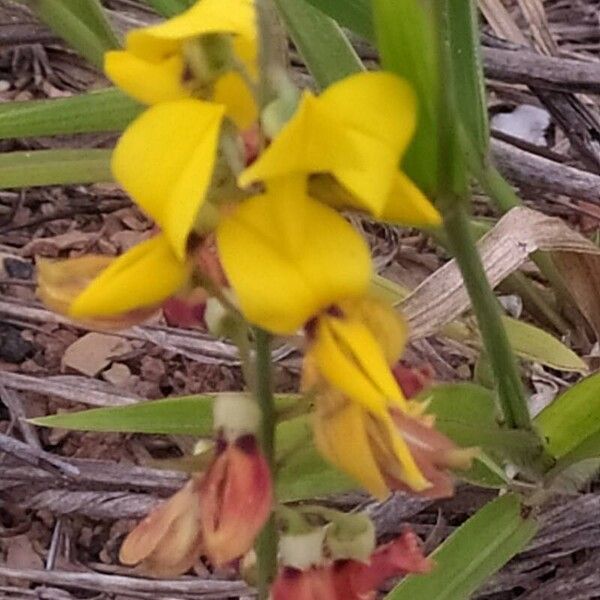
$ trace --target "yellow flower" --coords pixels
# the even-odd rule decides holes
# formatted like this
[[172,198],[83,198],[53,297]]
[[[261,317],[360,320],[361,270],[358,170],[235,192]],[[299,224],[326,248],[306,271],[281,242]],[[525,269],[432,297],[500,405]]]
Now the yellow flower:
[[248,78],[256,77],[257,39],[253,0],[200,0],[187,11],[160,24],[130,31],[126,37],[126,50],[108,52],[105,57],[105,72],[110,79],[132,97],[146,104],[152,104],[191,97],[209,99],[226,106],[228,115],[240,128],[246,128],[257,119],[257,111],[252,94],[240,70],[245,70]]
[[360,296],[367,289],[371,274],[370,256],[364,241],[348,222],[333,210],[313,200],[305,194],[303,179],[289,179],[270,182],[266,193],[243,202],[233,213],[221,221],[216,231],[219,254],[225,272],[245,317],[253,323],[278,334],[291,334],[321,311],[341,298]]
[[[417,226],[440,225],[440,215],[423,194],[397,167],[414,133],[416,122],[416,102],[413,92],[406,82],[389,73],[371,72],[351,76],[333,85],[316,99],[309,91],[305,92],[296,112],[261,157],[240,175],[240,185],[245,186],[257,181],[265,181],[292,174],[308,176],[322,174],[333,176],[346,193],[342,195],[344,205],[368,212],[374,216]],[[325,189],[323,200],[338,206],[340,202],[334,191],[329,195]]]
[[220,128],[224,110],[221,106],[193,99],[183,99],[153,106],[134,121],[120,138],[112,157],[113,174],[135,201],[161,228],[161,233],[137,245],[116,259],[87,257],[55,263],[40,270],[40,294],[48,305],[76,319],[102,324],[126,324],[131,320],[140,320],[174,294],[186,288],[192,272],[192,257],[188,256],[188,243],[212,177]]

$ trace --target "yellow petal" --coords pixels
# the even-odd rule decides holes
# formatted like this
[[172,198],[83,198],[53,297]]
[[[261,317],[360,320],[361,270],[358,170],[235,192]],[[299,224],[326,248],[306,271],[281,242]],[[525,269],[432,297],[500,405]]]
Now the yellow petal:
[[212,100],[217,103],[224,104],[227,108],[227,114],[233,121],[239,129],[244,130],[248,128],[257,121],[258,115],[258,111],[254,97],[239,73],[229,72],[220,77],[215,83]]
[[98,255],[88,255],[80,257],[56,261],[40,258],[36,260],[38,289],[37,293],[44,304],[56,312],[66,314],[72,302],[102,271],[106,269],[113,260],[111,257]]
[[212,176],[224,107],[194,99],[184,99],[152,106],[132,123],[120,138],[112,157],[112,168],[115,178],[133,198],[135,202],[159,224],[180,260],[185,258],[187,240],[205,198],[205,194]]
[[[221,222],[217,230],[217,243],[222,264],[244,314],[250,321],[275,333],[286,334],[292,333],[319,311],[338,299],[360,295],[368,287],[371,268],[369,252],[362,238],[345,220],[334,211],[307,197],[282,197],[269,193],[243,202],[236,211]],[[286,202],[287,210],[278,210],[277,202]],[[282,236],[282,231],[293,233]]]
[[335,406],[327,406],[322,408],[318,405],[328,400],[319,397],[313,425],[315,444],[327,460],[362,484],[370,493],[381,500],[385,499],[390,493],[376,461],[368,437],[365,425],[365,418],[369,417],[361,407],[351,402],[340,402]]
[[378,216],[382,214],[395,181],[399,161],[414,132],[416,120],[416,101],[410,85],[390,73],[372,72],[353,75],[331,86],[317,99],[306,92],[295,115],[286,125],[261,158],[242,174],[240,181],[242,186],[257,180],[266,180],[293,172],[314,173],[331,173],[349,192],[348,205]]
[[361,322],[367,327],[377,341],[389,365],[394,365],[399,359],[405,347],[408,335],[407,324],[397,310],[388,303],[380,299],[369,296],[364,296],[359,298],[351,299],[339,303],[340,308],[348,318]]
[[[385,433],[386,439],[380,442],[391,446],[392,460],[397,461],[396,466],[400,468],[401,479],[414,491],[421,491],[431,487],[430,483],[424,476],[415,461],[408,445],[399,432],[389,412],[375,417]],[[394,465],[390,465],[390,472],[394,472]]]
[[151,62],[139,57],[128,51],[110,51],[105,54],[104,65],[104,70],[108,78],[116,85],[136,100],[146,104],[152,104],[172,100],[176,100],[190,96],[190,92],[183,84],[184,65],[183,58],[179,53],[158,62]]
[[427,198],[409,178],[403,172],[397,172],[390,194],[381,214],[381,219],[387,221],[409,226],[420,227],[428,226],[436,227],[441,225],[442,219],[440,214]]
[[304,92],[301,102],[294,116],[290,119],[260,158],[241,174],[239,181],[242,188],[258,180],[268,181],[280,177],[295,174],[307,174],[317,172],[333,172],[342,168],[360,168],[361,148],[357,148],[355,139],[329,111],[323,108],[318,99],[309,92]]
[[395,153],[401,153],[408,145],[413,136],[416,124],[416,97],[410,85],[404,80],[390,73],[377,71],[360,73],[343,79],[327,88],[319,99],[346,127],[378,140],[389,147]]
[[387,404],[393,401],[397,405],[406,404],[403,395],[391,372],[385,356],[379,344],[367,327],[362,323],[353,319],[328,315],[322,315],[319,320],[309,352],[313,355],[321,374],[331,386],[341,391],[345,396],[367,408],[375,414],[387,413]]
[[126,47],[136,55],[152,60],[160,60],[177,49],[182,41],[208,34],[219,33],[231,34],[242,37],[246,44],[256,47],[256,18],[253,0],[199,0],[188,10],[160,24],[132,31],[127,36]]
[[69,315],[74,318],[113,316],[140,308],[158,305],[177,291],[185,284],[189,276],[190,270],[188,266],[177,259],[164,236],[158,235],[137,245],[114,261],[92,281],[88,287],[74,300],[69,309]]

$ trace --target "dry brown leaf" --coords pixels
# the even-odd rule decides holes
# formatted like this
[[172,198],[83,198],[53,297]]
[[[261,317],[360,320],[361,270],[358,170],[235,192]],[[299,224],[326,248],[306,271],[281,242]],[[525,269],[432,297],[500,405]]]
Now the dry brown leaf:
[[111,360],[132,351],[132,345],[127,341],[120,337],[95,332],[91,332],[80,338],[66,349],[62,361],[62,365],[89,376],[95,376],[110,364]]
[[596,338],[600,340],[600,256],[590,254],[559,252],[561,253],[553,253],[554,262],[565,281],[571,295],[582,313],[594,331]]
[[484,16],[496,35],[514,42],[526,46],[530,44],[519,28],[508,11],[500,0],[478,0],[479,7]]
[[[553,218],[524,207],[518,207],[513,209],[500,219],[494,228],[479,241],[477,245],[490,284],[494,287],[528,260],[530,254],[538,250],[600,256],[600,249],[580,234],[572,230],[559,218]],[[452,260],[439,269],[415,289],[399,306],[408,320],[413,340],[424,337],[432,334],[457,317],[471,305],[456,261]],[[589,300],[597,300],[597,293]]]

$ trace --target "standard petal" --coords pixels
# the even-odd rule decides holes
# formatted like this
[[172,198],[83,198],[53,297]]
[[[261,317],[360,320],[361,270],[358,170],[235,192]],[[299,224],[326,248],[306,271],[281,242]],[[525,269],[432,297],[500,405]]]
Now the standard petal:
[[110,51],[105,54],[104,65],[105,74],[116,85],[133,98],[145,104],[153,104],[190,97],[190,93],[183,84],[184,64],[181,54],[175,54],[160,62],[151,62],[139,57],[128,51]]
[[320,101],[349,128],[385,143],[396,154],[400,155],[407,146],[415,132],[417,103],[415,95],[408,82],[390,73],[378,71],[360,73],[343,79],[327,88],[320,97]]
[[152,60],[159,60],[172,51],[183,41],[203,35],[217,33],[227,33],[242,37],[247,44],[252,44],[256,48],[256,18],[253,0],[199,0],[191,8],[175,17],[156,25],[132,31],[127,37],[127,48],[136,54]]
[[442,221],[441,215],[433,205],[412,181],[403,173],[398,171],[395,176],[391,191],[381,214],[382,220],[404,225],[418,227],[436,227],[441,225]]
[[116,179],[133,198],[161,227],[179,259],[184,260],[187,240],[199,210],[204,202],[206,190],[211,180],[224,107],[194,99],[184,99],[160,104],[151,107],[131,124],[120,138],[112,157],[112,169]]
[[314,97],[310,92],[305,92],[296,112],[269,146],[253,164],[240,175],[239,182],[242,188],[256,181],[268,181],[279,177],[296,174],[305,174],[321,172],[334,172],[342,168],[361,168],[361,149],[356,146],[356,138],[345,129],[342,123],[319,103],[319,99]]
[[[295,331],[314,315],[333,302],[346,297],[358,296],[367,289],[371,271],[370,255],[363,239],[345,220],[334,211],[308,198],[288,199],[290,211],[278,210],[277,204],[282,198],[268,194],[243,202],[238,209],[219,224],[217,231],[217,243],[222,264],[244,314],[250,321],[275,333],[288,334]],[[296,227],[298,219],[302,224],[302,230]],[[286,236],[281,232],[294,232]]]
[[178,260],[164,236],[159,235],[137,245],[114,261],[92,281],[70,306],[68,313],[73,319],[97,316],[112,316],[145,307],[157,306],[180,289],[187,282],[191,268]]

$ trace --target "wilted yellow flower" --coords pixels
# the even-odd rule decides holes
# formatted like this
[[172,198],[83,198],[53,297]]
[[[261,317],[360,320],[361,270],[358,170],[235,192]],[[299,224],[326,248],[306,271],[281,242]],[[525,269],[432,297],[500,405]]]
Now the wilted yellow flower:
[[342,195],[320,188],[319,199],[337,205],[342,204],[370,213],[376,217],[418,226],[437,225],[441,222],[440,215],[418,188],[398,169],[402,157],[414,133],[416,122],[416,100],[410,87],[406,82],[391,74],[382,72],[369,72],[348,77],[327,88],[318,98],[306,91],[295,114],[283,128],[264,153],[240,177],[240,185],[245,186],[257,181],[269,181],[283,176],[329,174],[348,192]]
[[225,272],[245,317],[253,323],[278,334],[291,334],[320,312],[339,299],[359,296],[367,289],[371,274],[370,256],[364,241],[348,222],[330,208],[315,201],[305,194],[303,179],[291,178],[270,182],[266,193],[243,202],[227,217],[220,222],[216,232],[219,255]]
[[360,482],[375,496],[385,498],[392,490],[407,490],[429,497],[450,496],[454,488],[448,468],[467,468],[474,453],[472,449],[461,450],[433,427],[434,419],[423,414],[426,406],[406,399],[390,368],[398,359],[407,338],[406,327],[399,316],[382,302],[364,298],[359,300],[340,302],[337,313],[322,314],[311,332],[303,370],[303,386],[314,393],[316,408],[314,419],[315,442],[326,458]]
[[127,34],[125,50],[107,52],[105,59],[105,72],[112,81],[132,97],[146,104],[150,104],[192,97],[211,100],[227,106],[227,113],[239,127],[246,128],[256,120],[257,110],[248,82],[256,76],[257,47],[256,18],[253,0],[199,0],[190,9],[160,24],[133,30]]

